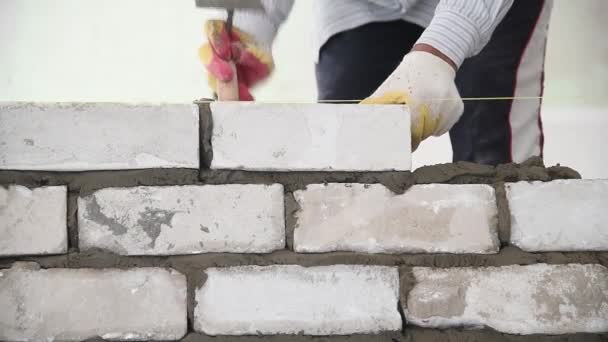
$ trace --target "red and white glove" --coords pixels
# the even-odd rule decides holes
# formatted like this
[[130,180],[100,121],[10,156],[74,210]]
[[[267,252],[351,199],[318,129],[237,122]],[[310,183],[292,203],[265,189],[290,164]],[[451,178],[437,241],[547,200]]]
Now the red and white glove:
[[274,68],[274,62],[269,48],[260,43],[251,35],[233,26],[230,36],[226,29],[226,22],[221,20],[210,20],[205,25],[205,31],[208,41],[199,50],[199,56],[208,72],[208,79],[211,89],[216,91],[217,80],[228,82],[235,76],[227,61],[233,61],[236,66],[239,89],[239,100],[244,101],[250,101],[254,99],[250,91],[252,87],[269,76]]
[[370,97],[360,103],[365,104],[407,104],[410,110],[411,124],[412,150],[416,149],[421,141],[432,135],[439,136],[447,132],[459,119],[463,112],[464,105],[455,84],[455,68],[445,60],[431,53],[423,51],[412,51],[406,55],[398,67]]

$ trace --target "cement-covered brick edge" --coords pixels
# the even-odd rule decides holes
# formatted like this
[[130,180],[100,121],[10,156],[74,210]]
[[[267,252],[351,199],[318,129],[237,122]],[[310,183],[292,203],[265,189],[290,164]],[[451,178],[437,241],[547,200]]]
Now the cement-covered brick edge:
[[[506,198],[505,187],[511,184],[518,184],[516,183],[505,183],[500,182],[493,184],[495,191],[498,210],[498,230],[503,249],[510,244],[510,228],[512,215],[509,209],[508,199]],[[285,198],[284,203],[284,208],[286,236],[287,250],[293,250],[293,232],[297,222],[296,217],[298,206],[293,197],[293,184],[283,185]],[[70,191],[68,194],[67,205],[67,226],[70,251],[74,252],[78,250],[78,242],[76,229],[76,216],[77,211],[75,197],[79,192]],[[601,253],[607,251],[596,247],[588,250],[579,247],[579,252],[596,252]],[[570,251],[570,249],[556,249],[545,251],[537,251],[541,253],[548,252]],[[595,181],[582,181],[572,180],[568,182],[575,184],[579,183],[592,183]],[[267,184],[266,182],[260,183],[254,183],[250,185],[261,184]],[[45,187],[33,187],[32,190]],[[241,182],[235,182],[235,184],[246,184]],[[553,184],[545,182],[536,184]],[[376,184],[371,182],[360,184]],[[20,254],[27,255],[32,253],[22,253]],[[208,184],[199,184],[203,186]],[[12,253],[18,255],[21,253]],[[208,185],[215,184],[213,182]]]

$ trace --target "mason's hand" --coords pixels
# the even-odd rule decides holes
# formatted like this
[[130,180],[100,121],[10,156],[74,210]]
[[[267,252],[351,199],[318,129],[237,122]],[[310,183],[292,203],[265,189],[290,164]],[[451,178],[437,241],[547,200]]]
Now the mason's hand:
[[210,87],[217,92],[217,79],[226,82],[234,79],[234,72],[226,61],[233,61],[236,66],[239,89],[239,99],[243,101],[249,101],[253,100],[250,90],[255,84],[267,78],[274,68],[274,64],[270,49],[265,48],[256,41],[255,37],[233,26],[230,36],[226,29],[226,22],[219,20],[210,20],[205,25],[205,32],[208,40],[199,50],[199,56],[208,72],[208,79]]
[[455,84],[455,65],[448,60],[430,52],[422,51],[412,51],[404,57],[403,61],[381,86],[371,96],[360,103],[365,104],[407,104],[411,114],[411,124],[412,150],[416,149],[421,141],[432,135],[439,136],[447,132],[458,120],[462,114],[464,105]]

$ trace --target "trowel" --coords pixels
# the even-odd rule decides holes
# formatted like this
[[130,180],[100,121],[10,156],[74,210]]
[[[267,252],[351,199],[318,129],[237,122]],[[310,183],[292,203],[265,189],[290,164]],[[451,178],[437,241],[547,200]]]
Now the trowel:
[[[231,34],[234,14],[235,9],[263,9],[263,7],[259,0],[195,0],[197,7],[204,8],[219,8],[227,10],[226,28],[229,35]],[[238,101],[239,99],[238,79],[236,67],[234,62],[230,61],[229,64],[234,74],[234,76],[232,80],[228,82],[217,81],[217,96],[219,101]]]

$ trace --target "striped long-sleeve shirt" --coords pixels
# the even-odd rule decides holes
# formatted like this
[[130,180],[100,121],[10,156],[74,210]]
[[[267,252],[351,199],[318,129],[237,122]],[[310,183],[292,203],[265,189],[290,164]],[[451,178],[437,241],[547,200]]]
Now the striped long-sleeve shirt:
[[[460,67],[464,59],[479,53],[488,42],[494,30],[503,18],[512,4],[513,0],[314,0],[313,46],[317,55],[323,44],[335,34],[372,22],[381,22],[402,19],[427,28],[417,42],[431,45],[446,55]],[[235,25],[254,34],[264,44],[270,48],[280,26],[285,20],[292,9],[294,0],[261,0],[265,11],[240,10],[235,13]]]

